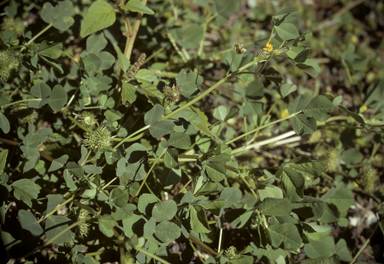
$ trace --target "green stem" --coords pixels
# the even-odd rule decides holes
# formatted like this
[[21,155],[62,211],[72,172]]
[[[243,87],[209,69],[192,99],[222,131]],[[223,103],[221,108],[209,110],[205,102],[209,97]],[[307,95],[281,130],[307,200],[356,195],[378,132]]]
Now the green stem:
[[69,119],[74,123],[80,128],[84,130],[86,132],[90,132],[88,131],[90,130],[85,127],[80,123],[68,114],[65,109],[62,109],[61,112]]
[[199,258],[201,262],[201,263],[205,263],[201,256],[200,252],[198,252],[192,242],[190,242],[190,244],[195,253]]
[[246,185],[249,189],[255,198],[257,202],[259,199],[257,195],[254,191],[253,188],[252,188],[244,177],[240,176],[240,177],[242,180]]
[[64,202],[58,206],[39,220],[38,219],[38,223],[42,222],[43,221],[48,218],[48,217],[52,215],[62,207],[66,204],[67,204],[73,200],[75,196],[74,195],[68,199]]
[[159,202],[160,201],[161,203],[161,199],[156,196],[147,183],[146,181],[145,184],[145,185],[149,192],[157,198]]
[[83,220],[78,221],[71,225],[66,228],[60,232],[52,238],[45,243],[44,244],[41,248],[43,248],[49,245],[58,238],[67,232],[71,229],[81,224],[86,221],[87,221],[87,219],[83,219]]
[[[261,123],[261,125],[264,125],[265,121],[266,121],[268,116],[270,116],[270,114],[273,109],[276,105],[278,101],[277,99],[272,106],[270,108],[267,113],[264,117],[264,119]],[[259,131],[256,131],[250,142],[247,143],[249,144],[254,140],[255,140],[257,136]]]
[[279,119],[274,121],[267,124],[254,129],[246,133],[231,140],[225,143],[227,145],[231,144],[231,143],[240,139],[244,137],[257,131],[265,128],[272,125],[280,122],[291,118],[302,112],[300,110],[299,112],[292,114],[284,118]]
[[111,183],[115,181],[118,177],[116,177],[114,178],[104,186],[102,188],[103,190],[109,186],[111,185]]
[[[144,133],[142,133],[140,134],[135,137],[128,139],[125,140],[125,142],[128,142],[135,141],[143,137]],[[111,138],[112,141],[121,141],[124,139],[118,138]]]
[[148,125],[144,127],[133,133],[129,136],[127,137],[119,143],[112,149],[114,151],[115,150],[121,145],[126,142],[129,142],[129,139],[133,138],[136,135],[143,131],[144,131],[150,127],[150,125]]
[[14,105],[20,103],[29,102],[36,101],[40,101],[43,99],[37,98],[33,99],[28,99],[22,100],[7,104],[4,105],[4,108],[8,107],[12,105]]
[[232,57],[232,61],[231,62],[228,70],[226,74],[227,75],[228,75],[230,71],[234,60],[235,54],[235,52],[234,52]]
[[[134,43],[143,17],[143,13],[138,12],[134,23],[130,32],[130,36],[127,36],[126,46],[125,47],[124,54],[129,61],[130,59]],[[148,0],[141,0],[142,4],[146,5],[147,1]]]
[[164,264],[172,264],[163,259],[143,249],[138,247],[134,247],[134,249],[145,254],[146,255]]
[[377,214],[376,213],[377,219],[378,220],[373,230],[368,238],[357,253],[354,257],[350,263],[351,264],[353,264],[361,253],[370,242],[370,241],[372,237],[376,231],[381,221],[379,221],[379,218]]
[[146,58],[142,65],[146,64],[148,61],[155,57],[164,50],[164,48],[160,48],[160,49],[153,53],[148,57]]
[[87,160],[89,157],[91,153],[91,151],[89,150],[86,157],[85,158],[81,165],[82,167],[87,161]]
[[163,152],[156,160],[151,167],[139,188],[135,196],[136,197],[138,196],[140,192],[146,181],[146,180],[157,163],[162,155],[164,154],[167,149],[167,147]]
[[197,102],[210,93],[228,80],[230,79],[238,73],[243,71],[253,65],[256,64],[261,61],[264,57],[259,60],[255,60],[249,63],[238,69],[238,70],[227,76],[222,79],[205,91],[198,96],[181,107],[172,112],[160,119],[161,120],[166,120],[187,108]]
[[29,41],[26,45],[27,46],[31,44],[33,42],[40,36],[53,26],[53,23],[52,23],[48,25],[36,35],[30,40]]
[[11,0],[5,0],[1,2],[0,5],[1,6],[10,1]]

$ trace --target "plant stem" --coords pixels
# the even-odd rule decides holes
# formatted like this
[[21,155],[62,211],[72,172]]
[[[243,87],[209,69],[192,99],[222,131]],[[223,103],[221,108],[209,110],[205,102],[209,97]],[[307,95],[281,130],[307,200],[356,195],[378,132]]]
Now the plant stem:
[[62,109],[61,112],[69,119],[74,123],[80,128],[86,132],[89,132],[89,130],[81,124],[67,113],[65,109]]
[[76,222],[66,228],[60,232],[52,238],[45,243],[44,244],[41,248],[43,248],[47,246],[53,242],[55,240],[67,232],[71,229],[77,226],[86,221],[87,221],[87,219],[83,219],[81,220]]
[[[129,138],[131,139],[124,141],[127,142],[135,141],[143,137],[144,133],[142,133],[136,136],[137,137]],[[111,138],[112,141],[121,141],[124,139],[118,138]]]
[[48,217],[52,215],[58,210],[66,204],[70,202],[74,199],[75,196],[74,195],[61,204],[57,206],[57,207],[47,214],[42,218],[39,221],[38,219],[38,223],[42,222],[43,221],[48,218]]
[[209,254],[215,257],[219,254],[218,253],[202,242],[192,235],[190,233],[188,239],[190,240],[194,243],[198,245],[198,246]]
[[91,153],[91,150],[89,150],[87,154],[87,155],[84,160],[80,166],[83,166],[87,161],[87,160],[89,157]]
[[259,62],[260,61],[256,60],[249,63],[238,69],[238,70],[227,76],[222,79],[205,91],[198,96],[181,107],[161,118],[160,120],[165,120],[170,118],[171,117],[187,108],[197,102],[224,83],[238,73],[243,71],[249,67]]
[[142,65],[143,65],[145,64],[153,58],[155,57],[164,50],[164,48],[160,48],[160,49],[153,53],[148,57],[146,58]]
[[[130,36],[127,36],[127,40],[124,52],[124,54],[129,61],[132,53],[133,45],[139,29],[143,15],[143,13],[139,13],[137,14],[135,22],[130,33]],[[141,2],[146,6],[147,0],[142,0]]]
[[223,230],[224,229],[220,228],[219,238],[218,251],[220,254],[221,248],[222,236]]
[[134,138],[132,137],[138,134],[143,131],[144,131],[150,127],[150,125],[148,125],[144,127],[131,134],[131,135],[127,137],[119,143],[112,149],[114,151],[115,150],[121,145],[126,142],[129,142],[129,139]]
[[[288,132],[283,134],[266,140],[254,143],[255,144],[248,145],[244,147],[243,146],[236,149],[232,150],[231,155],[235,155],[244,151],[254,148],[256,149],[264,145],[265,145],[277,142],[281,140],[289,137],[296,134],[294,131],[290,131]],[[296,140],[301,139],[301,137],[297,138],[294,139]]]
[[244,177],[240,176],[240,177],[242,180],[246,185],[249,189],[255,198],[257,202],[259,199],[257,195],[254,191],[253,188],[252,188]]
[[227,145],[231,144],[231,143],[240,139],[244,137],[257,131],[265,128],[272,125],[280,122],[291,118],[302,112],[300,110],[299,112],[292,114],[288,116],[274,121],[267,124],[254,129],[246,133],[231,140],[225,143]]
[[143,249],[138,247],[134,247],[134,249],[145,254],[145,255],[149,256],[154,259],[164,264],[172,264],[163,259]]
[[163,153],[160,155],[152,165],[146,176],[143,181],[135,196],[136,197],[138,196],[140,192],[146,181],[146,180],[153,169],[159,160],[162,155],[166,152],[167,148],[165,149],[164,149]]
[[20,103],[29,102],[35,101],[39,101],[43,100],[39,98],[36,98],[32,99],[28,99],[22,100],[7,104],[4,105],[4,108]]
[[373,235],[377,229],[381,221],[379,221],[379,218],[377,214],[376,213],[377,219],[378,220],[375,226],[373,231],[372,231],[370,235],[363,245],[362,245],[360,249],[354,257],[350,263],[351,264],[353,264],[361,253],[370,242],[371,239]]
[[52,23],[48,25],[36,35],[30,40],[29,41],[26,45],[28,46],[29,45],[33,42],[41,35],[44,33],[53,26],[53,23]]

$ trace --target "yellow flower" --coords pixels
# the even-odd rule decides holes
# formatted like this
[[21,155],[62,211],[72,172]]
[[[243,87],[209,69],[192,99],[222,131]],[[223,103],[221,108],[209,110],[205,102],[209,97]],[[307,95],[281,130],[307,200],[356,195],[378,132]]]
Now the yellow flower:
[[368,109],[367,105],[362,105],[360,108],[360,113],[363,113]]
[[271,52],[273,49],[273,45],[269,42],[268,42],[263,49],[264,51]]

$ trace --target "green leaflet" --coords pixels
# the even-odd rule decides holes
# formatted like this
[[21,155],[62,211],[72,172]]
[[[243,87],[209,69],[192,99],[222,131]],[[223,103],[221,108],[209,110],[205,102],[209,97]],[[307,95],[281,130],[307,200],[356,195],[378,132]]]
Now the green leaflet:
[[81,26],[81,32],[80,34],[82,38],[92,33],[108,27],[112,25],[116,21],[116,16],[113,7],[106,2],[102,0],[97,0],[92,4],[87,13]]
[[59,1],[57,5],[53,8],[52,4],[48,2],[44,3],[43,7],[40,14],[42,18],[46,23],[50,24],[52,23],[54,27],[60,30],[65,31],[74,23],[74,19],[72,17],[74,13],[73,5],[72,1],[68,0],[64,0],[66,1]]

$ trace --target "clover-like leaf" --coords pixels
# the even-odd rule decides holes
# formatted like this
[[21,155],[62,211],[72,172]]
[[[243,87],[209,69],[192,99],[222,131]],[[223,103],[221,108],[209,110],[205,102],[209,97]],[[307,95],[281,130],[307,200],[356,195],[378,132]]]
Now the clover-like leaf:
[[48,2],[44,3],[43,7],[41,11],[41,16],[43,20],[47,23],[51,24],[52,22],[53,27],[54,27],[60,30],[65,31],[74,23],[74,18],[73,20],[72,16],[74,13],[73,5],[72,1],[68,0],[64,0],[66,1],[59,1],[57,5],[54,8],[51,3]]
[[81,32],[80,34],[82,38],[94,32],[101,30],[110,26],[115,22],[116,18],[115,11],[113,7],[103,0],[97,0],[92,4],[88,10],[83,22],[81,26]]
[[64,88],[60,85],[55,85],[49,98],[49,102],[48,103],[54,112],[58,112],[59,111],[64,107],[67,102],[68,96],[67,98],[67,94]]
[[147,7],[144,3],[139,0],[129,0],[126,4],[121,6],[122,9],[125,9],[133,12],[137,12],[145,14],[154,15],[154,11]]
[[31,207],[32,205],[32,201],[33,199],[37,199],[40,189],[40,187],[30,179],[24,179],[26,178],[15,181],[11,186],[14,188],[14,195],[16,199],[21,200],[29,206]]
[[[47,239],[51,239],[53,238],[66,229],[72,222],[70,219],[64,216],[58,215],[51,215],[46,221],[45,227],[47,238]],[[72,241],[75,235],[75,234],[72,230],[68,230],[60,236],[57,237],[53,242],[56,244],[62,245],[65,243]]]
[[28,211],[21,209],[18,213],[19,220],[22,228],[31,232],[32,235],[38,237],[42,235],[44,231],[33,214],[29,211]]

